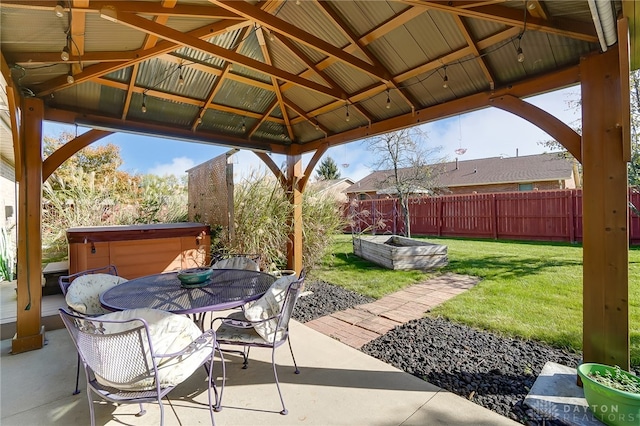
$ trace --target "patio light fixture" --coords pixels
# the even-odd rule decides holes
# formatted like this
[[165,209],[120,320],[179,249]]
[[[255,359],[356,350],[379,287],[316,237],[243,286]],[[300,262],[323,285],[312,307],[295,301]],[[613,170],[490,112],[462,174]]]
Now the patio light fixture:
[[448,79],[447,72],[447,68],[445,65],[444,70],[443,84],[442,87],[446,89],[448,88]]
[[63,48],[60,56],[63,61],[68,61],[70,58],[70,53],[68,45],[65,45]]
[[54,7],[54,11],[55,15],[59,18],[62,18],[64,15],[64,7],[61,2],[58,2],[56,6]]
[[346,112],[345,121],[348,122],[350,121],[349,106],[348,102],[346,105]]
[[146,101],[146,94],[143,93],[143,98],[141,108],[142,113],[146,113],[147,112]]
[[387,89],[387,96],[386,105],[386,109],[390,109],[391,108],[391,104],[390,97],[389,89]]
[[182,71],[182,65],[181,63],[178,67],[179,73],[178,84],[179,86],[183,86],[184,84],[184,79]]
[[67,75],[67,83],[69,84],[73,84],[75,81],[75,79],[71,70],[70,69]]

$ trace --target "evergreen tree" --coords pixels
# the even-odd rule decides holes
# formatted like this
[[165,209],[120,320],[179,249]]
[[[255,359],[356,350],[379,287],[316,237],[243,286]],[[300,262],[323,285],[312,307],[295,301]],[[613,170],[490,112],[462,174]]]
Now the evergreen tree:
[[318,180],[331,180],[340,178],[340,173],[337,165],[334,160],[330,157],[326,157],[321,163],[316,171]]

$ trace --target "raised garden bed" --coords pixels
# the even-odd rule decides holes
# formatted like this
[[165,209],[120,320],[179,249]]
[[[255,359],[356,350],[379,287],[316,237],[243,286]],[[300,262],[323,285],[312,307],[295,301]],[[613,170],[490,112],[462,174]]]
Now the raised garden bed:
[[448,264],[447,246],[399,236],[381,235],[383,236],[364,236],[354,237],[353,242],[354,254],[362,258],[370,261],[386,268],[396,270],[409,270],[414,269],[427,270],[440,268]]

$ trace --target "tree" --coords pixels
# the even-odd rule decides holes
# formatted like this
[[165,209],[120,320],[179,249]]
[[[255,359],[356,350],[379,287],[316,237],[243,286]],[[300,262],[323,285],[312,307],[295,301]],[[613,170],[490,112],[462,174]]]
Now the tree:
[[323,159],[316,172],[318,180],[331,180],[340,178],[340,173],[337,165],[331,157],[326,157],[328,158]]
[[383,171],[382,177],[375,185],[385,193],[398,196],[400,203],[405,225],[404,236],[411,237],[410,223],[409,198],[415,194],[435,194],[439,188],[438,177],[443,171],[441,166],[444,160],[435,158],[441,147],[426,148],[426,134],[419,129],[415,128],[396,131],[372,138],[367,141],[369,148],[377,157],[371,167],[377,171]]

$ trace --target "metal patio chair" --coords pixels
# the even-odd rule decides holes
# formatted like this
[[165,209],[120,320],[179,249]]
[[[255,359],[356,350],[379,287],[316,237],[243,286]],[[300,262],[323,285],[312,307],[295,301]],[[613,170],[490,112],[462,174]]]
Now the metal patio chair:
[[[242,346],[243,369],[248,367],[249,351],[251,347],[272,348],[272,366],[277,388],[282,405],[281,414],[286,415],[288,411],[285,406],[279,383],[275,360],[275,350],[284,343],[288,342],[295,369],[295,375],[300,373],[293,352],[289,336],[289,322],[299,295],[304,285],[306,273],[304,268],[297,279],[293,276],[285,276],[276,280],[263,297],[245,307],[243,312],[235,312],[226,317],[220,317],[212,319],[212,329],[215,321],[221,321],[216,331],[218,345]],[[224,380],[216,406],[216,411],[220,411],[224,385]]]
[[[126,279],[118,276],[116,265],[110,265],[102,267],[95,268],[79,272],[69,275],[59,277],[58,282],[68,307],[74,312],[86,316],[95,316],[104,314],[110,312],[101,307],[99,297],[101,293],[114,286],[127,281]],[[75,389],[73,395],[79,394],[80,357],[78,356]]]
[[95,426],[95,416],[92,397],[92,392],[104,400],[119,404],[140,404],[140,411],[137,416],[145,415],[144,403],[157,401],[160,408],[160,425],[164,425],[164,410],[162,399],[176,386],[191,376],[200,366],[205,365],[208,372],[208,398],[211,423],[215,425],[213,411],[212,388],[218,396],[212,379],[213,361],[216,348],[216,335],[212,329],[203,333],[188,317],[158,310],[144,308],[117,312],[97,317],[85,317],[60,309],[60,314],[82,361],[87,379],[87,393],[91,418],[91,426]]

